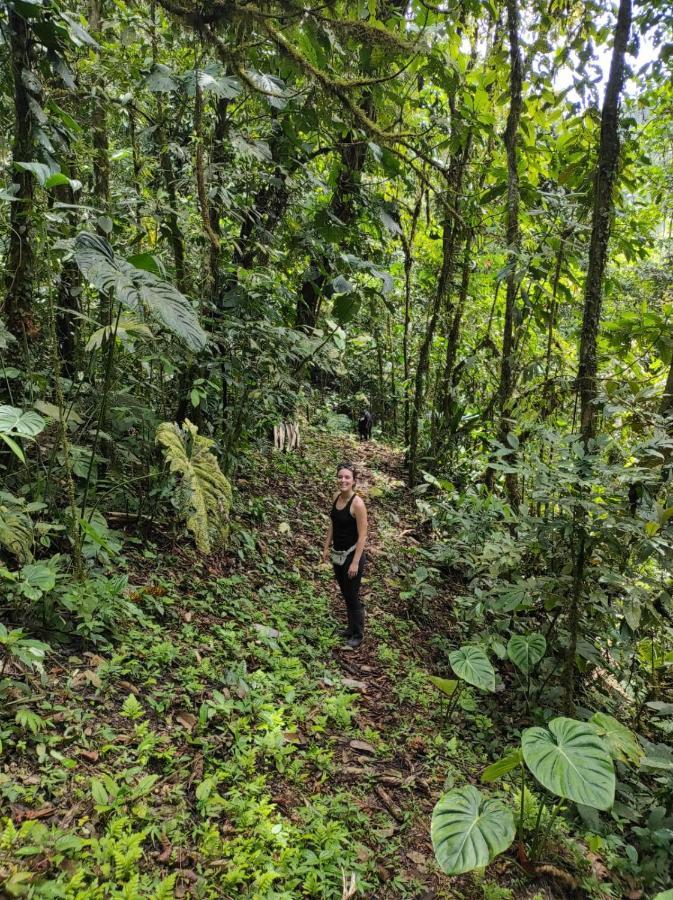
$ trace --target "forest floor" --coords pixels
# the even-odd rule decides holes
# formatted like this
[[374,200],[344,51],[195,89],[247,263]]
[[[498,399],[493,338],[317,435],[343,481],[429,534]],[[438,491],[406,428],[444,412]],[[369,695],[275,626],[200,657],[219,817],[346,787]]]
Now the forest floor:
[[[0,880],[7,895],[82,898],[124,897],[387,898],[488,898],[556,896],[548,887],[528,884],[511,858],[503,857],[483,875],[449,879],[437,869],[430,841],[431,811],[445,784],[476,782],[482,769],[502,752],[503,735],[494,735],[491,720],[466,691],[456,724],[445,723],[438,695],[426,675],[450,676],[445,647],[451,631],[451,592],[423,595],[412,575],[422,566],[425,535],[417,517],[414,495],[404,486],[401,454],[375,442],[357,445],[350,437],[311,433],[298,455],[254,454],[239,473],[230,552],[217,558],[201,559],[184,542],[155,533],[138,542],[125,559],[138,619],[112,644],[63,653],[34,684],[34,717],[0,766],[0,794],[7,819],[0,835]],[[361,474],[358,486],[369,510],[368,566],[363,587],[367,616],[365,643],[356,651],[344,650],[336,635],[345,615],[330,569],[319,562],[337,463],[342,458],[356,463]]]

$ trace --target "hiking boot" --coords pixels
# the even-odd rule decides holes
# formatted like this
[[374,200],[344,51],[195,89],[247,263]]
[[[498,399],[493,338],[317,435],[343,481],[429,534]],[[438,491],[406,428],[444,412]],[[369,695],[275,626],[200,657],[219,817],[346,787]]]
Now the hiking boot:
[[353,635],[353,630],[351,625],[344,628],[339,631],[339,637],[343,639],[350,639]]
[[356,649],[363,642],[364,636],[364,618],[365,614],[364,607],[361,607],[360,609],[352,613],[353,628],[352,635],[346,642],[346,646],[352,649]]

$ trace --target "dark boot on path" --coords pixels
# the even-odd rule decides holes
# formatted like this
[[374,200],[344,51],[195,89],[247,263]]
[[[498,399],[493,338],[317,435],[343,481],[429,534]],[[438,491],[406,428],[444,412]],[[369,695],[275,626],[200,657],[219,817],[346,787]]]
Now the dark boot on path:
[[339,637],[343,639],[350,639],[354,635],[355,629],[353,622],[352,615],[350,608],[346,606],[347,618],[348,622],[347,626],[339,631]]
[[363,606],[352,613],[353,630],[353,635],[346,641],[346,645],[351,648],[355,649],[360,646],[364,638],[364,623],[365,611]]

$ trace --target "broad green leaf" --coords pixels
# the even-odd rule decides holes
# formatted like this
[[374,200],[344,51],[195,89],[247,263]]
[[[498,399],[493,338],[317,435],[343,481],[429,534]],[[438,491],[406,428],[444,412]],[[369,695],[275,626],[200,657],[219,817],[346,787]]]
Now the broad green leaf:
[[50,189],[54,187],[70,183],[70,179],[64,174],[60,172],[57,172],[52,174],[45,180],[44,185],[45,189]]
[[455,691],[458,684],[457,680],[452,680],[434,676],[429,676],[429,681],[442,692],[448,696],[451,696]]
[[655,711],[658,715],[665,716],[673,715],[673,703],[669,703],[661,701],[651,701],[646,703],[647,707]]
[[472,646],[464,646],[449,654],[449,660],[452,668],[456,675],[468,683],[480,689],[495,692],[495,672],[483,648]]
[[151,774],[143,777],[132,793],[132,798],[137,799],[149,793],[159,777],[157,774]]
[[613,763],[604,743],[598,736],[593,726],[566,717],[559,717],[550,721],[548,730],[540,727],[527,728],[522,735],[522,749],[525,762],[538,781],[547,789],[558,796],[601,810],[609,809],[614,802],[615,778]]
[[21,575],[25,582],[33,588],[37,589],[43,593],[46,593],[54,588],[56,583],[56,574],[53,569],[43,563],[33,563],[24,566],[21,570]]
[[509,658],[524,674],[528,674],[537,663],[543,658],[546,648],[546,640],[543,634],[533,632],[525,635],[513,635],[510,639],[507,646],[507,651]]
[[51,167],[43,163],[37,162],[25,162],[17,161],[13,164],[18,168],[29,172],[35,176],[39,184],[44,187],[48,178],[54,173]]
[[514,819],[510,810],[499,800],[486,798],[474,787],[470,785],[462,788],[453,790],[442,796],[434,808],[432,817],[431,836],[437,862],[446,874],[456,875],[484,867],[511,845],[515,835]]
[[518,748],[490,765],[483,772],[481,778],[482,783],[491,783],[518,767],[523,761],[522,749]]
[[657,893],[653,898],[653,900],[673,900],[673,888],[665,891]]
[[75,260],[85,278],[103,293],[113,293],[120,303],[134,311],[143,310],[159,320],[174,334],[185,342],[189,348],[196,351],[204,348],[208,337],[201,327],[190,301],[171,285],[147,271],[138,268],[115,254],[108,242],[99,236],[83,232],[77,236],[75,243]]
[[594,724],[600,737],[604,740],[613,759],[638,764],[644,753],[634,733],[616,719],[604,713],[598,712],[592,716],[590,721]]
[[157,63],[145,80],[145,87],[150,91],[158,93],[177,91],[178,83],[170,69],[165,64]]
[[98,805],[107,805],[109,801],[108,793],[100,780],[92,778],[90,783],[91,785],[91,796]]
[[44,420],[38,413],[33,410],[24,410],[3,404],[0,408],[0,432],[14,437],[25,437],[32,438],[41,432],[44,428],[46,424]]

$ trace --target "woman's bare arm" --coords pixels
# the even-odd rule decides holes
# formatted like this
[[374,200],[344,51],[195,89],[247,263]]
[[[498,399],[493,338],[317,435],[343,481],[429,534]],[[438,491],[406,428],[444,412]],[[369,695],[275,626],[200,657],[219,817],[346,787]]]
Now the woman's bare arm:
[[355,577],[366,542],[368,529],[367,514],[364,502],[359,496],[356,496],[352,505],[352,509],[358,528],[358,539],[353,559],[348,571],[349,577]]

